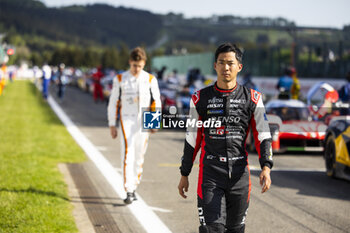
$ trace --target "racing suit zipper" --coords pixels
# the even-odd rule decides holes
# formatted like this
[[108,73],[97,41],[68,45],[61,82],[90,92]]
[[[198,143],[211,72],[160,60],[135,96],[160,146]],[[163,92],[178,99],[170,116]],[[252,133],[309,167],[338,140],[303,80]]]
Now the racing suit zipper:
[[[227,161],[229,173],[229,179],[231,179],[232,173],[233,162],[232,158],[230,159],[229,150],[226,149],[227,153]],[[232,94],[230,95],[229,95],[224,99],[226,99],[225,108],[226,111],[225,112],[226,114],[229,113],[230,109],[230,103],[233,98]],[[230,143],[230,139],[228,138],[227,137],[227,131],[225,130],[225,134],[226,148],[229,147]],[[226,124],[225,128],[228,126]],[[230,123],[225,123],[228,124]]]

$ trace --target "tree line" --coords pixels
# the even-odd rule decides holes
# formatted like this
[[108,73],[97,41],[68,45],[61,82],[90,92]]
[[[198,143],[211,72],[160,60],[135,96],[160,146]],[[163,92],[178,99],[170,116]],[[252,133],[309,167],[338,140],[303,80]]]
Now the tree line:
[[79,67],[95,67],[101,65],[105,68],[108,68],[117,70],[122,69],[126,69],[128,66],[129,49],[127,46],[123,46],[119,49],[115,47],[110,47],[103,49],[97,49],[92,47],[83,49],[75,47],[66,47],[59,49],[55,49],[50,55],[44,56],[37,52],[33,52],[30,57],[31,63],[40,66],[47,64],[55,66],[63,62],[66,66]]

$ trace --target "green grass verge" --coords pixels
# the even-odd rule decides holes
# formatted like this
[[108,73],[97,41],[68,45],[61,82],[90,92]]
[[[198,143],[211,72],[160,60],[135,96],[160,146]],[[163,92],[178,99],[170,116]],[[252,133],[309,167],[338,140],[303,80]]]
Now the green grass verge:
[[72,163],[84,161],[86,158],[83,152],[70,135],[32,83],[28,81],[17,81],[8,85],[0,99],[0,232],[78,232],[72,214],[72,206],[69,200],[67,188],[62,174],[58,171],[57,163]]

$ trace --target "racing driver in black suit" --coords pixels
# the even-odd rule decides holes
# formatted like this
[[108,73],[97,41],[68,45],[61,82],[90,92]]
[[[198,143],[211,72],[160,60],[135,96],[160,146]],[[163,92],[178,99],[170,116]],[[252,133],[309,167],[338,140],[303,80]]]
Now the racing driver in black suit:
[[245,232],[245,220],[249,203],[251,185],[248,161],[248,154],[245,147],[245,143],[249,129],[252,129],[262,171],[260,175],[260,183],[264,194],[271,186],[270,170],[273,165],[270,132],[261,94],[256,91],[240,85],[236,82],[237,74],[242,70],[242,53],[238,47],[229,43],[224,43],[216,49],[214,67],[217,73],[217,82],[213,85],[196,92],[191,98],[190,121],[194,120],[203,122],[208,121],[222,122],[218,124],[189,124],[187,128],[184,152],[180,169],[181,177],[178,187],[180,195],[184,198],[189,186],[188,178],[198,151],[201,150],[197,193],[199,218],[200,223],[199,232],[213,232],[217,233],[224,232]]

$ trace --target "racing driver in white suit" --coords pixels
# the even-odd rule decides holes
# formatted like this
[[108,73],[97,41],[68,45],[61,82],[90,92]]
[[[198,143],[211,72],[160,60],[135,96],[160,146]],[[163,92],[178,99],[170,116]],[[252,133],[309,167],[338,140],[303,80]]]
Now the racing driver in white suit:
[[[138,47],[133,49],[130,55],[129,60],[130,70],[116,76],[113,81],[113,88],[110,97],[108,107],[108,123],[110,128],[110,132],[113,139],[117,137],[116,119],[119,114],[120,126],[118,131],[122,133],[121,142],[121,158],[124,180],[124,187],[127,193],[124,203],[129,204],[136,200],[135,191],[141,179],[143,168],[144,156],[148,145],[149,131],[143,129],[143,112],[153,110],[161,110],[161,106],[160,93],[157,80],[154,76],[143,70],[147,59],[144,49]],[[150,130],[152,133],[156,130]]]

